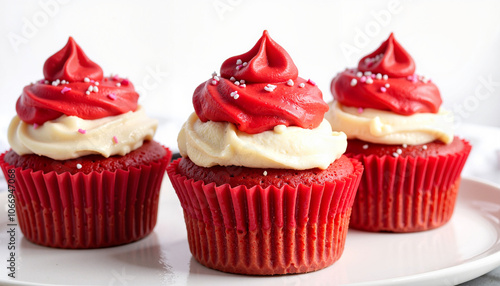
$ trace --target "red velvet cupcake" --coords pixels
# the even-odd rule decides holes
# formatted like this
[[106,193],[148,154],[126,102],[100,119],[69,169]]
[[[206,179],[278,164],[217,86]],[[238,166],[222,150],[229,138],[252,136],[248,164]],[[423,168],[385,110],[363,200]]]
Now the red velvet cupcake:
[[0,165],[6,177],[11,179],[9,190],[13,189],[17,218],[23,235],[29,240],[40,245],[62,248],[97,248],[129,243],[143,238],[152,231],[156,223],[159,195],[162,179],[171,156],[170,150],[152,140],[157,127],[157,121],[147,117],[142,107],[137,105],[138,96],[129,80],[116,76],[104,78],[102,69],[88,58],[73,39],[69,38],[67,45],[47,60],[44,66],[44,79],[25,87],[16,105],[17,114],[10,124],[8,138],[12,149],[0,155]]
[[347,156],[361,161],[364,165],[365,169],[354,204],[350,227],[368,231],[410,232],[421,231],[436,228],[446,223],[452,215],[460,182],[460,175],[471,148],[468,142],[453,135],[453,115],[441,107],[442,100],[437,86],[424,76],[415,74],[415,64],[412,58],[395,39],[392,33],[389,38],[377,49],[360,60],[357,68],[347,69],[336,76],[332,81],[331,88],[334,98],[325,117],[331,123],[333,130],[346,132],[348,139]]
[[208,267],[227,272],[255,275],[268,275],[310,272],[327,267],[339,259],[343,251],[352,205],[363,169],[359,161],[342,156],[347,144],[344,132],[331,132],[331,126],[323,117],[328,107],[322,99],[322,94],[313,81],[300,78],[296,67],[286,51],[271,39],[266,30],[258,43],[247,53],[227,59],[222,65],[220,77],[216,73],[196,89],[193,96],[195,111],[184,125],[178,137],[179,148],[182,158],[175,161],[166,169],[183,208],[191,253],[197,261]]

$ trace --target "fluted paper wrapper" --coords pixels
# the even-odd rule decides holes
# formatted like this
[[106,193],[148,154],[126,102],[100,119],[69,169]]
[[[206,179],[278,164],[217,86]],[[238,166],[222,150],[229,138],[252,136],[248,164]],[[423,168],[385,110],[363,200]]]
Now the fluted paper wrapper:
[[349,157],[354,158],[363,163],[365,170],[362,177],[354,204],[351,218],[350,227],[361,230],[369,231],[410,232],[422,231],[439,227],[449,221],[453,213],[460,182],[460,175],[472,146],[466,141],[461,139],[464,143],[464,148],[461,152],[445,155],[425,157],[401,157],[366,155],[359,154],[355,155],[345,154]]
[[355,171],[344,179],[319,185],[291,187],[287,185],[281,188],[271,186],[264,188],[257,186],[250,188],[243,186],[232,187],[228,184],[217,186],[213,183],[207,184],[179,175],[176,170],[181,158],[171,164],[167,169],[170,179],[183,208],[191,254],[196,260],[208,267],[226,272],[255,275],[269,275],[310,272],[329,266],[339,259],[343,251],[353,202],[363,169],[360,163],[353,159]]
[[167,155],[160,160],[149,164],[123,170],[72,174],[68,172],[58,174],[54,171],[46,173],[12,166],[4,161],[5,153],[0,156],[0,165],[7,178],[9,169],[15,169],[15,189],[14,193],[17,218],[21,230],[24,236],[33,243],[46,246],[60,248],[98,248],[125,244],[141,239],[150,233],[156,224],[160,189],[165,170],[171,158],[171,151],[166,147]]

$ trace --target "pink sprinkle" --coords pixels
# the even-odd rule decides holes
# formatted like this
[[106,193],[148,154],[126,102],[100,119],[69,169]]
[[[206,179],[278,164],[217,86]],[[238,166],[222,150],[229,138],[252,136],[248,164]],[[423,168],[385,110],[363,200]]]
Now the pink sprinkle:
[[243,66],[241,65],[237,65],[236,68],[238,70]]
[[388,90],[384,87],[380,87],[380,91],[382,92],[386,92]]
[[365,81],[366,83],[366,76],[362,76],[360,79],[360,82],[364,83]]
[[65,86],[64,88],[63,86],[63,89],[61,91],[62,94],[66,93],[66,92],[71,90],[71,88],[69,88]]
[[86,134],[86,130],[80,129],[78,129],[78,132],[82,134]]
[[33,126],[34,129],[36,129],[40,126],[36,123],[34,123]]
[[312,84],[310,85],[316,86],[316,83],[310,79],[308,79],[307,83]]
[[415,76],[414,78],[413,76],[412,82],[414,83],[418,82],[418,78]]
[[121,84],[126,86],[129,85],[129,80],[125,79],[121,81]]
[[90,83],[94,83],[96,81],[94,80],[90,80]]
[[116,100],[117,97],[116,96],[114,93],[111,93],[107,95],[108,98],[112,100]]
[[46,81],[42,79],[41,81],[40,79],[38,83],[42,84]]
[[413,80],[413,76],[412,75],[408,75],[410,76],[407,76],[407,80],[412,81]]
[[115,136],[113,136],[113,140],[116,145],[118,142],[118,138]]
[[118,75],[114,75],[112,78],[112,80],[117,81],[119,80],[119,76]]
[[359,112],[357,113],[363,113],[364,109],[360,107],[359,107],[357,111]]
[[375,79],[376,77],[375,73],[374,75],[373,73],[371,76],[372,79]]

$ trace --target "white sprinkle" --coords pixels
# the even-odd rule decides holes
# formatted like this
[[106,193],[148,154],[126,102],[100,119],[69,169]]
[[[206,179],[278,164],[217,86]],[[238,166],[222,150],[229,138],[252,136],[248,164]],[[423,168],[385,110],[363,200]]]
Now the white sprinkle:
[[399,154],[395,152],[392,154],[394,157],[398,157],[399,155]]
[[382,74],[381,73],[377,73],[376,78],[376,79],[381,80],[382,78]]
[[232,78],[231,76],[230,81],[234,81],[233,82],[236,80],[233,76]]
[[216,85],[217,83],[217,81],[216,80],[212,80],[211,83],[212,85]]
[[357,84],[357,80],[354,78],[353,78],[350,83],[351,86],[356,86]]
[[301,88],[302,88],[306,85],[304,83],[300,83],[299,86]]
[[240,86],[240,82],[239,81],[235,81],[234,84],[238,86],[239,84]]
[[44,81],[45,84],[49,84],[49,81],[47,80]]
[[294,83],[292,79],[290,79],[287,81],[287,85],[290,86],[294,86]]
[[52,86],[57,86],[59,83],[60,82],[54,81],[52,82]]
[[88,91],[86,91],[86,95],[90,95],[90,92]]
[[427,145],[424,145],[422,146],[423,150],[427,150],[428,146],[427,148]]
[[241,65],[242,64],[242,60],[240,59],[239,58],[236,62],[236,65]]
[[76,166],[77,169],[81,169],[82,167],[82,165],[78,163]]
[[94,86],[93,90],[94,92],[98,92],[99,90],[97,86]]
[[241,67],[241,65],[237,65],[239,66],[236,66],[236,70],[239,70]]
[[358,77],[362,77],[363,75],[363,73],[359,71],[360,72],[357,72],[356,76]]
[[220,78],[217,76],[213,76],[213,79],[217,81],[220,81]]
[[84,80],[84,82],[88,83],[89,81],[90,83],[90,79],[87,77],[85,77]]
[[121,83],[116,83],[116,86],[119,87],[121,86]]
[[245,66],[243,67],[247,66],[248,63],[247,62],[243,62],[242,66]]
[[267,176],[268,172],[267,174],[267,171],[264,171],[263,174],[265,176]]
[[388,75],[383,75],[383,77],[381,77],[385,80],[388,80]]
[[404,148],[407,148],[407,144],[405,143],[406,144],[402,144],[403,149]]
[[368,150],[369,145],[367,144],[365,144],[361,147],[366,150],[367,148]]
[[269,84],[263,88],[265,89],[265,90],[269,92],[275,91],[273,90],[278,86],[270,84]]
[[63,81],[62,79],[61,84],[66,84],[67,83],[64,79]]
[[367,71],[363,74],[366,76],[371,76],[372,72],[371,71]]
[[239,98],[239,94],[235,94],[234,97],[235,100]]
[[239,80],[240,84],[245,84],[245,80],[240,80],[240,82]]
[[91,84],[88,88],[89,93],[90,92],[93,92],[93,87]]
[[93,83],[97,86],[99,85],[99,82],[97,82]]
[[402,149],[398,148],[396,152],[399,154],[402,154]]
[[241,89],[242,88],[246,87],[246,84],[240,84]]
[[366,84],[372,84],[373,83],[373,79],[370,77],[369,76],[366,80]]
[[389,88],[390,86],[389,82],[388,84],[387,82],[385,85],[386,88]]
[[213,77],[217,76],[217,72],[214,71],[212,74],[212,78]]

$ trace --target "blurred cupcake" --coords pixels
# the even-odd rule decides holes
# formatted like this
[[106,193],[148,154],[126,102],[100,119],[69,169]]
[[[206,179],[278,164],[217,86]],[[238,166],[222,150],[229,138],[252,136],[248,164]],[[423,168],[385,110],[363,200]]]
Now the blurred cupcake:
[[88,58],[71,37],[65,47],[47,60],[44,65],[44,79],[25,87],[16,104],[17,114],[10,123],[8,137],[12,149],[0,155],[0,165],[6,177],[14,177],[16,214],[22,233],[28,240],[41,245],[63,248],[93,248],[120,245],[141,239],[151,232],[156,223],[160,187],[166,167],[171,157],[171,152],[153,140],[158,121],[147,117],[143,108],[137,104],[138,96],[131,82],[118,76],[104,77],[102,69]]
[[452,215],[460,182],[460,175],[471,148],[468,142],[453,135],[453,115],[441,107],[442,100],[438,88],[429,78],[415,74],[415,62],[392,35],[377,49],[360,60],[357,68],[347,69],[336,76],[332,81],[331,88],[334,98],[325,117],[331,123],[333,130],[346,132],[348,138],[347,157],[359,159],[364,165],[365,170],[354,205],[350,226],[358,229],[372,231],[410,232],[427,230],[438,227],[446,223]]
[[265,30],[263,35],[254,47],[247,53],[227,59],[221,66],[220,77],[215,73],[195,90],[193,100],[195,111],[183,126],[177,139],[182,158],[175,161],[166,169],[183,208],[191,253],[197,261],[208,267],[227,272],[256,275],[267,275],[310,272],[329,266],[342,256],[352,204],[362,171],[361,163],[342,155],[346,147],[345,133],[332,132],[330,124],[323,117],[328,108],[319,89],[313,81],[300,78],[296,67],[286,51],[269,37]]

